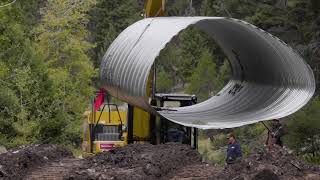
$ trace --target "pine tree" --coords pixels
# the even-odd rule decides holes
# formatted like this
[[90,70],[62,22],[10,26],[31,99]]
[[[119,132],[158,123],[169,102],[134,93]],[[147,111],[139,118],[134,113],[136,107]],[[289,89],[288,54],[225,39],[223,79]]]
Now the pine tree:
[[45,63],[48,68],[48,79],[52,83],[50,93],[50,117],[43,119],[40,125],[40,130],[39,135],[41,140],[45,141],[69,143],[74,143],[79,144],[81,140],[80,137],[80,127],[82,114],[88,105],[89,98],[93,93],[93,89],[91,85],[91,79],[95,76],[96,72],[90,59],[87,54],[88,50],[94,46],[86,40],[88,32],[86,28],[88,21],[87,13],[95,2],[93,0],[83,1],[79,0],[75,1],[63,0],[48,0],[46,6],[43,10],[43,16],[41,24],[36,29],[37,34],[35,47],[37,55],[44,59]]
[[203,101],[214,95],[216,92],[216,86],[218,86],[216,67],[216,64],[212,61],[213,57],[209,50],[208,49],[204,49],[202,53],[197,66],[194,70],[190,79],[190,83],[187,88],[187,92],[190,93],[195,94],[197,95],[199,100]]
[[127,27],[137,21],[143,18],[144,1],[130,0],[98,0],[96,5],[90,12],[90,22],[88,27],[92,33],[91,38],[94,43],[96,43],[96,47],[94,49],[91,53],[91,57],[95,60],[95,67],[99,67],[101,61],[103,56],[114,39]]
[[27,30],[31,29],[25,17],[25,10],[22,8],[25,2],[18,2],[13,5],[0,9],[0,52],[0,74],[1,78],[0,83],[0,89],[1,93],[0,102],[0,121],[1,125],[0,134],[0,143],[10,147],[21,144],[31,143],[35,141],[37,125],[37,120],[41,107],[36,106],[36,103],[41,97],[40,91],[41,87],[41,82],[43,78],[41,70],[44,70],[40,62],[32,58],[32,50],[30,41],[31,33]]

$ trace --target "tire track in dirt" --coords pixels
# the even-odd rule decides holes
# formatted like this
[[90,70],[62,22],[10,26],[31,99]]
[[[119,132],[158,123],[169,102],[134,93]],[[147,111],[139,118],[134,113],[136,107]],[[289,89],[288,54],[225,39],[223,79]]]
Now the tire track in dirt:
[[224,170],[222,169],[224,168],[206,164],[197,164],[195,165],[189,165],[177,171],[176,174],[169,180],[205,180],[209,179],[214,176],[214,174],[218,173]]
[[34,145],[21,146],[17,148],[11,149],[7,152],[0,155],[0,179],[9,180],[13,179],[16,180],[24,179],[30,172],[32,172],[39,167],[44,167],[49,164],[53,162],[58,162],[63,159],[68,158],[73,159],[72,152],[65,148],[61,146],[49,144],[32,144]]
[[64,177],[69,173],[72,168],[75,168],[81,166],[82,162],[80,159],[70,158],[65,158],[58,161],[50,162],[41,166],[35,168],[30,172],[27,174],[25,178],[22,179],[26,180],[63,180]]

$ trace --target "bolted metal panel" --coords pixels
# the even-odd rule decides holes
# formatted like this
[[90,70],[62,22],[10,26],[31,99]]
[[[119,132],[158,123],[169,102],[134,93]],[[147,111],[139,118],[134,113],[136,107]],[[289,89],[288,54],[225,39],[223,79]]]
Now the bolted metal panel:
[[[237,19],[218,17],[161,17],[144,19],[133,24],[123,31],[110,46],[104,57],[100,67],[100,78],[105,89],[112,95],[152,113],[156,113],[174,122],[187,126],[205,129],[214,128],[230,128],[267,120],[288,116],[303,107],[313,96],[315,89],[315,80],[311,69],[308,65],[292,48],[276,37],[246,22]],[[190,25],[194,25],[206,33],[218,43],[230,61],[232,72],[231,80],[218,94],[203,102],[192,106],[173,108],[177,111],[155,111],[149,103],[149,99],[146,94],[147,82],[152,65],[160,52],[173,37]]]

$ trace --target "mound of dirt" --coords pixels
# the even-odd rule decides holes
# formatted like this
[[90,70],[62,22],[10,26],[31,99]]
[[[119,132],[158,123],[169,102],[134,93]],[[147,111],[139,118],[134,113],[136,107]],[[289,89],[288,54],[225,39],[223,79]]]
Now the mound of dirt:
[[72,157],[72,152],[60,146],[54,145],[48,145],[44,144],[42,145],[37,145],[21,146],[18,148],[12,149],[7,152],[0,155],[0,179],[21,179],[30,171],[35,167],[42,165],[53,160],[60,159],[64,157]]
[[222,180],[226,179],[241,180],[295,180],[299,179],[310,180],[316,180],[320,179],[320,170],[319,166],[314,166],[308,165],[300,161],[289,151],[279,147],[275,147],[270,151],[263,149],[256,149],[246,158],[236,164],[230,165],[224,168],[210,165],[202,163],[199,153],[195,150],[190,148],[190,146],[170,143],[170,144],[155,145],[145,144],[133,144],[107,152],[101,153],[89,158],[82,160],[81,166],[75,168],[69,172],[65,179],[146,179],[215,179]]
[[123,180],[132,179],[169,179],[173,180],[188,179],[216,179],[220,180],[224,179],[243,180],[320,180],[320,167],[308,165],[299,160],[289,151],[279,147],[275,147],[270,151],[263,148],[254,150],[248,157],[234,164],[228,166],[224,168],[202,163],[200,154],[189,146],[180,144],[169,143],[160,145],[142,144],[132,144],[106,152],[100,153],[92,157],[84,159],[77,159],[72,157],[72,153],[64,148],[54,145],[31,145],[9,150],[7,153],[0,154],[0,179],[95,179],[119,179]]
[[107,152],[100,153],[93,157],[85,159],[82,167],[74,169],[70,175],[65,179],[119,179],[123,180],[130,179],[167,179],[174,176],[176,171],[187,165],[194,165],[201,164],[201,159],[200,155],[197,151],[186,145],[170,143],[170,144],[153,145],[149,144],[133,144]]
[[272,150],[268,151],[264,149],[257,149],[246,158],[241,161],[241,162],[227,166],[224,171],[222,171],[214,175],[213,179],[229,179],[258,180],[256,179],[262,180],[266,179],[271,180],[275,180],[282,179],[286,180],[305,179],[320,179],[320,166],[312,166],[302,162],[295,156],[289,151],[283,148],[276,146]]

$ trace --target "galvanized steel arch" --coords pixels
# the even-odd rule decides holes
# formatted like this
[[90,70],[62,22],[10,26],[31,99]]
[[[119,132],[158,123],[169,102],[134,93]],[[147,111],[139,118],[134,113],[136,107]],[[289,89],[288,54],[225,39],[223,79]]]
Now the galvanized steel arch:
[[[308,65],[292,48],[276,37],[246,22],[237,19],[218,17],[161,17],[144,19],[137,22],[130,26],[121,33],[111,45],[103,58],[100,68],[100,78],[105,89],[112,95],[152,113],[157,113],[174,122],[187,126],[205,129],[214,128],[230,128],[276,118],[282,118],[295,112],[305,105],[313,95],[315,90],[315,80],[311,69]],[[182,30],[186,29],[189,25],[193,25],[204,31],[218,43],[229,59],[233,71],[231,79],[227,85],[216,95],[204,102],[189,107],[173,108],[178,111],[162,111],[156,112],[149,104],[149,99],[146,94],[147,82],[151,68],[156,58],[169,41]]]

